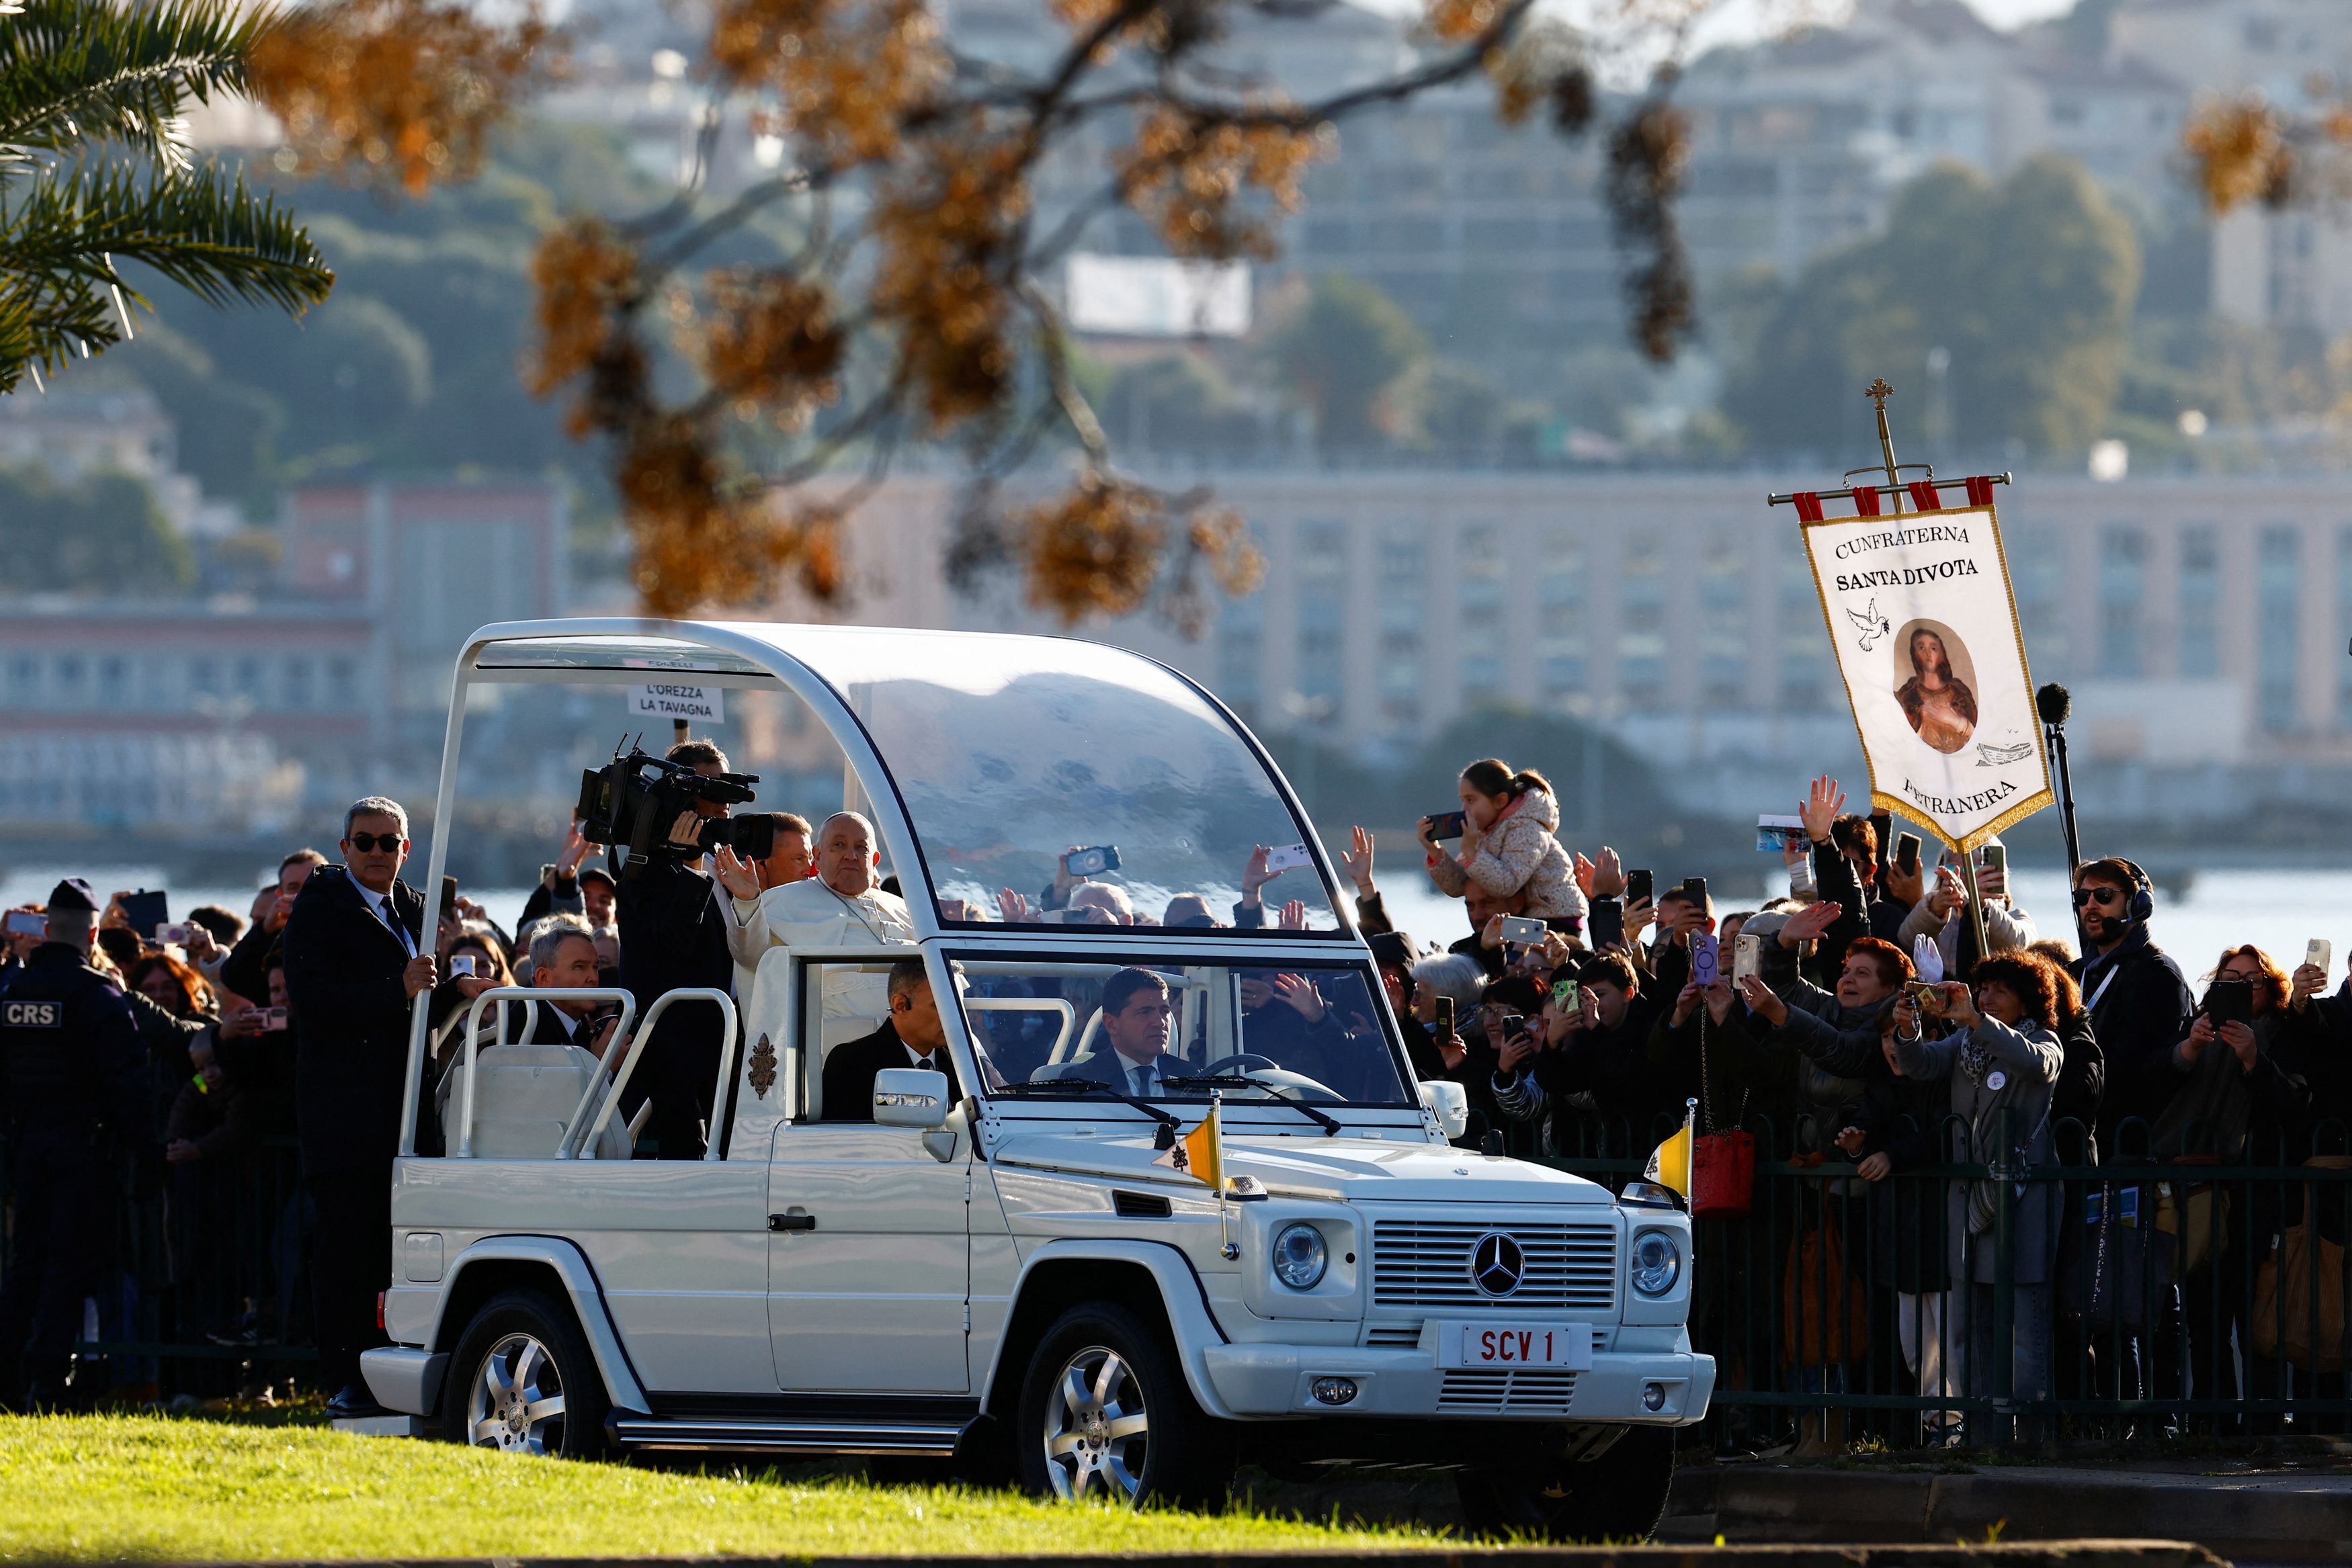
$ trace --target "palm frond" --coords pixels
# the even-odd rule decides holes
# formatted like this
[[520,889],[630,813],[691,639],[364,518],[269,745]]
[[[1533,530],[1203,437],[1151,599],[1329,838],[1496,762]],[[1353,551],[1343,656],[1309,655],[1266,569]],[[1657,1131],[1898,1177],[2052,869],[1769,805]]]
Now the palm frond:
[[125,335],[131,307],[148,308],[146,298],[121,278],[118,262],[134,260],[217,308],[236,303],[274,305],[296,316],[329,297],[335,277],[304,228],[274,197],[251,192],[242,180],[208,166],[141,179],[122,169],[42,172],[0,207],[0,392],[12,387],[30,362],[51,370],[72,357],[101,351]]
[[22,10],[0,13],[0,149],[56,152],[99,140],[125,142],[174,165],[185,160],[174,126],[188,99],[206,103],[217,93],[242,91],[247,84],[247,58],[254,41],[278,19],[268,5],[240,12],[230,0],[160,0],[151,5],[121,7],[108,0],[26,0]]

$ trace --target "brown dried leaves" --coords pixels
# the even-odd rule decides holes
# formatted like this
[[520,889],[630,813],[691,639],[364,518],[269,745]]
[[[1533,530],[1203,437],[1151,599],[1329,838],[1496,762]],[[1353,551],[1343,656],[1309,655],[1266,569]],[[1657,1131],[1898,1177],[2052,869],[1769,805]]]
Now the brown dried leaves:
[[765,411],[782,431],[803,430],[818,407],[835,402],[846,342],[825,290],[788,272],[734,267],[712,273],[706,284],[709,313],[700,333],[700,359],[707,379],[746,416]]
[[530,89],[560,72],[551,31],[534,8],[511,27],[484,23],[465,5],[427,0],[326,0],[283,15],[255,44],[249,64],[253,95],[278,117],[289,137],[289,172],[324,170],[364,182],[396,185],[410,195],[420,194],[436,181],[465,179],[478,169],[488,133]]
[[998,409],[1011,392],[1016,360],[1007,331],[1016,270],[1015,233],[1029,204],[1025,160],[1017,143],[988,134],[975,119],[951,133],[925,138],[922,161],[886,183],[873,220],[882,252],[871,295],[872,310],[898,331],[902,371],[931,431]]
[[[1088,471],[1065,496],[1017,514],[1013,544],[1025,562],[1029,601],[1071,624],[1096,616],[1117,618],[1140,610],[1160,588],[1164,614],[1188,634],[1198,634],[1208,605],[1200,580],[1204,572],[1229,596],[1253,592],[1262,578],[1263,561],[1238,515],[1170,499],[1159,492],[1098,471]],[[1181,523],[1176,553],[1163,578],[1162,560],[1173,523]]]
[[1116,160],[1122,199],[1153,224],[1171,250],[1178,256],[1212,259],[1273,256],[1276,251],[1267,216],[1246,211],[1241,201],[1246,189],[1261,191],[1276,212],[1286,215],[1300,206],[1299,179],[1308,165],[1337,152],[1337,131],[1328,124],[1306,126],[1253,118],[1239,121],[1214,119],[1176,105],[1161,103],[1144,117],[1133,143]]
[[908,116],[930,100],[949,78],[949,61],[936,19],[922,0],[721,0],[713,19],[709,53],[715,72],[730,88],[769,89],[780,105],[762,116],[762,127],[799,140],[809,162],[838,168],[892,160],[902,148]]
[[2253,201],[2276,208],[2289,200],[2296,157],[2277,114],[2258,97],[2244,97],[2216,100],[2200,106],[2184,129],[2182,141],[2198,184],[2210,208],[2220,214]]

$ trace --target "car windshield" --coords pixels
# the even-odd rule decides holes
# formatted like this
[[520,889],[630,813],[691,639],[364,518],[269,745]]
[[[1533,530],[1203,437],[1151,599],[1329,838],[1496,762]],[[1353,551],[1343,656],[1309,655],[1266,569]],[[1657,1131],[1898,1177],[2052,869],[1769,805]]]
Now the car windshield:
[[992,1094],[1042,1098],[1110,1091],[1153,1100],[1202,1100],[1214,1089],[1234,1099],[1276,1098],[1300,1103],[1395,1106],[1412,1103],[1404,1071],[1384,1029],[1366,968],[1347,964],[1242,966],[1186,958],[1140,961],[985,957],[966,954],[955,958],[961,1006],[985,1086]]
[[1304,845],[1306,832],[1285,803],[1266,766],[1233,724],[1188,684],[1161,666],[1120,650],[1073,640],[797,628],[792,651],[838,688],[878,749],[904,803],[943,924],[1125,925],[1333,932],[1342,924]]

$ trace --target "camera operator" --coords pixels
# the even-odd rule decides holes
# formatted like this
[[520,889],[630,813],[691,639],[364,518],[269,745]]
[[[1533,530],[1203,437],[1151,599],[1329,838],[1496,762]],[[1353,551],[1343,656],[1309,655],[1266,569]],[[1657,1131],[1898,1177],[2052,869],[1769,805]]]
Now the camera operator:
[[[702,866],[697,843],[702,820],[730,815],[727,802],[700,797],[670,822],[665,847],[674,852],[631,857],[622,873],[616,903],[621,948],[621,984],[635,996],[640,1018],[666,990],[705,987],[730,992],[735,971],[728,943],[729,916],[723,894]],[[649,1040],[621,1110],[628,1117],[648,1098],[653,1107],[647,1131],[663,1159],[701,1158],[714,1084],[723,1044],[721,1016],[708,1004],[681,1001],[666,1011]],[[728,773],[728,758],[715,744],[689,739],[670,747],[665,758],[707,779]]]

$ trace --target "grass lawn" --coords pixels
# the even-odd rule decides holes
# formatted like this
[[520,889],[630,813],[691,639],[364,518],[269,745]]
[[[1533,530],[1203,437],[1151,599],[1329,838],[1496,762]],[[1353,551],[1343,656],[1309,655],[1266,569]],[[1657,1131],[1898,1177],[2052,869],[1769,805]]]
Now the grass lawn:
[[782,1479],[756,1468],[702,1474],[510,1458],[440,1443],[349,1437],[320,1428],[149,1416],[0,1417],[0,1559],[409,1558],[457,1556],[809,1555],[852,1553],[1065,1552],[1289,1548],[1363,1550],[1433,1544],[1442,1538],[1423,1530],[1340,1528],[1272,1518],[1049,1506],[1016,1494],[948,1487],[882,1487],[844,1478]]

